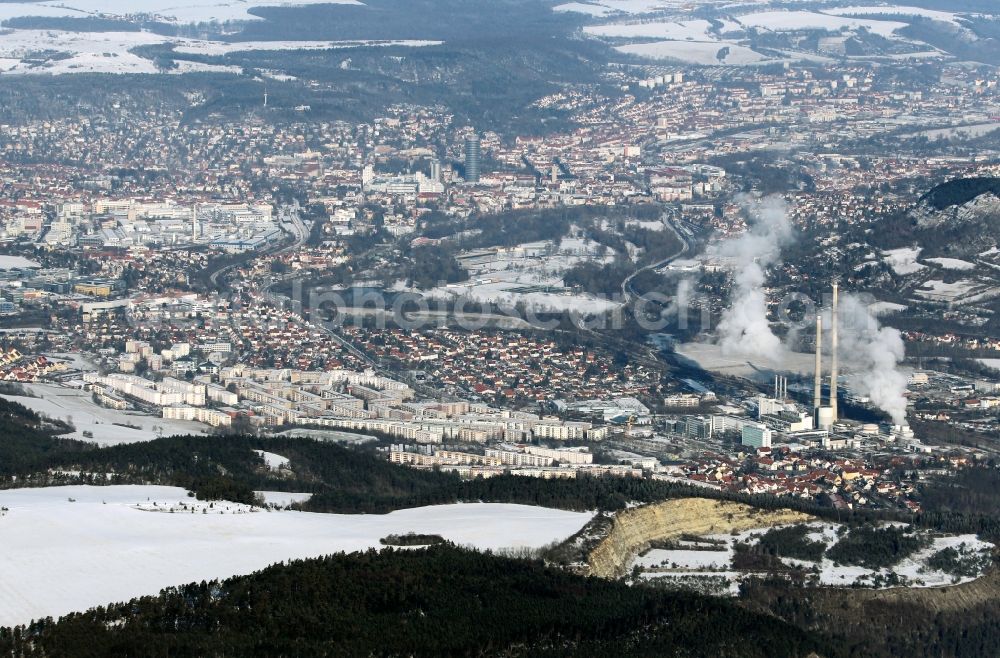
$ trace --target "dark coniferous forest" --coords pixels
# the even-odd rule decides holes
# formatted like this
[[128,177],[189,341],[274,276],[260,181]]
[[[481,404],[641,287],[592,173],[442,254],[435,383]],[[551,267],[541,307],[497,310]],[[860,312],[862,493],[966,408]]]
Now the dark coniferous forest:
[[26,628],[0,631],[0,654],[32,656],[67,655],[81,656],[418,655],[596,655],[758,657],[804,656],[816,651],[832,656],[823,638],[724,601],[696,595],[630,587],[618,582],[582,578],[529,561],[472,552],[444,545],[427,549],[358,553],[277,565],[251,575],[218,582],[192,584],[149,597],[65,617],[57,623],[43,621]]

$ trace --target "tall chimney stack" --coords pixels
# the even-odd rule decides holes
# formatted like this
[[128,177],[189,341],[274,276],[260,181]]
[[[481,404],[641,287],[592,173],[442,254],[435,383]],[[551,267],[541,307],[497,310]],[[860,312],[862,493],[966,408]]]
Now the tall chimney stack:
[[832,289],[832,315],[831,360],[830,406],[832,410],[832,417],[835,422],[838,418],[838,284],[835,282]]
[[822,316],[818,313],[816,317],[815,350],[815,367],[814,390],[814,409],[819,409],[822,405]]

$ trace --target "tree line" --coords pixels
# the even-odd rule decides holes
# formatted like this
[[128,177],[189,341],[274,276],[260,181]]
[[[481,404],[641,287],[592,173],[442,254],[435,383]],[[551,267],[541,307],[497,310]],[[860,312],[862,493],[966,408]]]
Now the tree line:
[[72,655],[77,656],[130,655],[154,656],[203,655],[596,655],[758,657],[838,655],[837,649],[818,635],[740,607],[730,601],[577,576],[530,561],[468,551],[445,543],[428,549],[372,551],[278,564],[251,575],[166,589],[159,594],[68,615],[57,622],[47,618],[15,629],[0,629],[0,654],[26,656]]

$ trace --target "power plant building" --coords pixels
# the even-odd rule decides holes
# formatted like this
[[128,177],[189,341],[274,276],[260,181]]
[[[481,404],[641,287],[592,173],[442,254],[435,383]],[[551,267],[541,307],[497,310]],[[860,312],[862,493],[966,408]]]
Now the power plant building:
[[741,441],[742,445],[757,448],[770,448],[772,444],[772,430],[762,424],[756,423],[747,423],[743,425],[741,433]]

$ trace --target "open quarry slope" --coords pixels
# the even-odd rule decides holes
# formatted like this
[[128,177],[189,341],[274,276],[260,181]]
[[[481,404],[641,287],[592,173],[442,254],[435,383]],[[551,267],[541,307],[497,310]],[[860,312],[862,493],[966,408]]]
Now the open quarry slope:
[[669,501],[630,509],[615,515],[610,533],[589,553],[588,562],[590,574],[606,578],[621,577],[635,556],[650,547],[653,542],[674,539],[686,534],[693,535],[717,534],[813,520],[808,514],[786,510],[767,511],[739,503],[696,498]]

